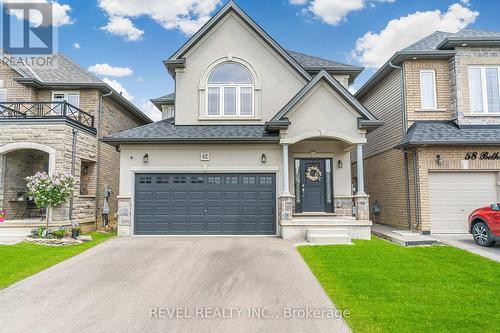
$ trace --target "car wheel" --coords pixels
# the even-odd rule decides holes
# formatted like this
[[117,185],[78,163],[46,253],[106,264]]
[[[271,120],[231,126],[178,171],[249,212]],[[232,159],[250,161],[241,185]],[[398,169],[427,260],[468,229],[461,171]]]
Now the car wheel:
[[477,222],[474,226],[472,230],[472,234],[475,242],[477,245],[485,247],[489,247],[493,245],[495,243],[492,238],[491,233],[488,227],[485,223],[481,222]]

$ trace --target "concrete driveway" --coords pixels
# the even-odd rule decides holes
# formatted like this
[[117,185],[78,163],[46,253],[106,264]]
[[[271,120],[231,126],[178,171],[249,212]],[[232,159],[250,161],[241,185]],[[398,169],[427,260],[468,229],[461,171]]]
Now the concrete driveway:
[[0,291],[0,327],[3,332],[229,332],[349,332],[343,319],[335,319],[335,308],[292,244],[276,238],[200,238],[116,238],[99,245],[75,257]]
[[471,234],[440,234],[438,235],[432,235],[433,238],[444,244],[462,249],[469,252],[500,262],[500,243],[497,242],[493,247],[483,247],[476,245]]

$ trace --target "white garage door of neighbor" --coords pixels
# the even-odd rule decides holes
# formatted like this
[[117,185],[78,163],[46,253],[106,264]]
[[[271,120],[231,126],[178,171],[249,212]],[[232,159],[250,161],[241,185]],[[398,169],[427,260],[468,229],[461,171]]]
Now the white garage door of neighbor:
[[487,206],[497,201],[497,180],[496,173],[465,172],[467,173],[454,172],[456,173],[429,173],[429,182],[430,216],[431,233],[467,233],[467,220],[470,213],[475,209]]

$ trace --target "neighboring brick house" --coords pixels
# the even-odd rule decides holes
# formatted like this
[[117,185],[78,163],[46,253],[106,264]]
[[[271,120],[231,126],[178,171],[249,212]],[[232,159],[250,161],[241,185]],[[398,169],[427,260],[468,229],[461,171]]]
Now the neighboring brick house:
[[40,210],[29,210],[32,206],[29,200],[19,201],[25,197],[26,185],[25,177],[32,175],[38,171],[52,172],[57,170],[74,175],[76,179],[75,194],[71,203],[54,210],[52,218],[54,225],[67,225],[76,220],[86,229],[94,228],[104,200],[103,193],[106,186],[113,191],[109,200],[110,210],[110,217],[113,221],[116,217],[119,171],[119,154],[114,147],[99,142],[98,138],[149,123],[150,119],[128,101],[119,93],[63,55],[53,55],[54,68],[32,68],[23,64],[15,66],[4,63],[0,63],[0,208],[7,211],[7,222],[0,225],[0,233],[10,227],[24,227],[29,228],[40,224]]
[[427,233],[463,233],[468,231],[467,218],[473,209],[488,205],[499,200],[500,142],[500,33],[469,29],[465,29],[456,33],[436,32],[397,53],[356,93],[356,97],[380,119],[386,122],[383,126],[367,135],[368,143],[364,154],[366,171],[365,178],[367,191],[370,195],[371,204],[377,203],[380,213],[372,217],[376,222],[402,228],[411,228]]

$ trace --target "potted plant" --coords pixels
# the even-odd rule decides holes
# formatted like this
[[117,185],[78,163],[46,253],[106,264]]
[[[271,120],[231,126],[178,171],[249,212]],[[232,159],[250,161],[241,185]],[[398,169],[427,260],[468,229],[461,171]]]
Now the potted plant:
[[0,223],[5,221],[6,213],[6,211],[4,210],[0,210]]
[[58,207],[63,204],[69,201],[69,199],[73,196],[75,180],[73,176],[62,174],[64,173],[56,172],[50,176],[44,172],[38,172],[33,176],[27,177],[28,196],[32,196],[38,208],[46,208],[46,237],[48,234],[52,208]]

